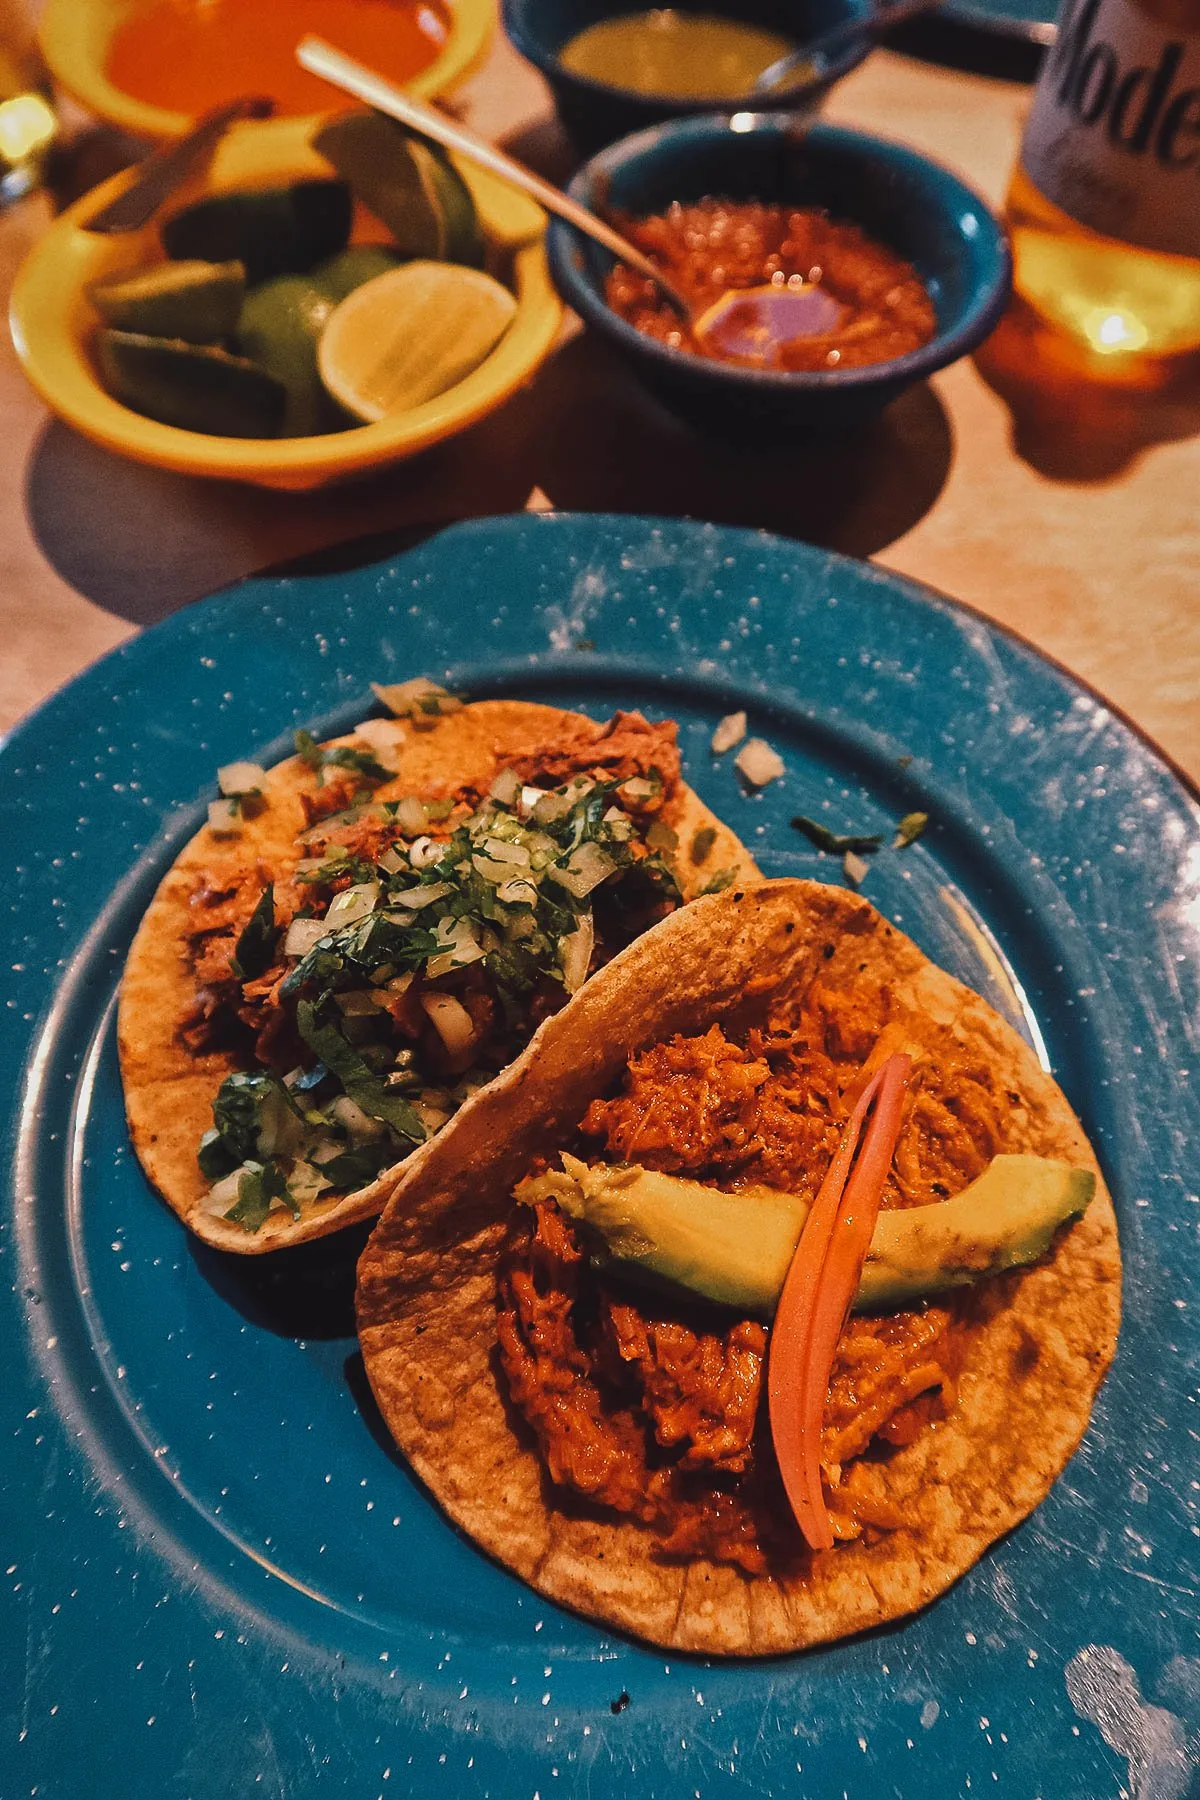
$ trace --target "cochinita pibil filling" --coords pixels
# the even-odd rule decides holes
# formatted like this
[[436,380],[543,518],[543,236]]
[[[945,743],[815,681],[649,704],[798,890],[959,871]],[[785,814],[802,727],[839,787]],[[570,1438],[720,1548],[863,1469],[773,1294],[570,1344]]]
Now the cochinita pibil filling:
[[914,267],[851,223],[834,220],[818,209],[706,199],[693,204],[673,204],[664,214],[620,221],[628,237],[676,284],[699,315],[732,292],[732,299],[700,334],[685,324],[649,279],[620,263],[607,275],[607,305],[639,330],[669,346],[715,360],[780,371],[827,372],[891,360],[930,342],[937,324],[932,301]]
[[484,790],[375,800],[371,793],[392,775],[366,748],[316,746],[302,733],[297,746],[316,771],[312,792],[303,797],[309,825],[285,874],[271,882],[256,865],[235,877],[200,877],[191,898],[194,917],[188,952],[194,993],[178,1033],[192,1052],[232,1051],[241,1066],[222,1083],[199,1155],[213,1212],[255,1232],[272,1211],[301,1212],[317,1199],[362,1187],[444,1124],[470,1094],[510,1060],[544,1017],[561,1007],[591,971],[680,903],[670,817],[681,779],[674,725],[619,713],[608,725],[569,730],[508,762]]
[[[552,1483],[599,1506],[642,1522],[665,1557],[705,1556],[755,1573],[803,1554],[771,1448],[764,1377],[769,1327],[685,1297],[667,1297],[593,1267],[577,1226],[549,1199],[516,1208],[497,1285],[500,1361],[510,1397],[531,1427]],[[889,992],[883,985],[854,996],[826,990],[818,979],[801,1007],[732,1042],[719,1027],[657,1046],[631,1060],[617,1093],[592,1103],[574,1146],[585,1159],[691,1177],[731,1192],[757,1183],[814,1197],[858,1094],[888,1043]],[[882,1317],[850,1317],[841,1334],[824,1415],[821,1460],[836,1539],[876,1536],[904,1523],[875,1480],[879,1460],[947,1416],[954,1403],[958,1300]],[[907,1208],[946,1199],[980,1175],[1002,1144],[1002,1118],[1016,1098],[998,1089],[983,1058],[937,1067],[918,1061],[882,1206]]]

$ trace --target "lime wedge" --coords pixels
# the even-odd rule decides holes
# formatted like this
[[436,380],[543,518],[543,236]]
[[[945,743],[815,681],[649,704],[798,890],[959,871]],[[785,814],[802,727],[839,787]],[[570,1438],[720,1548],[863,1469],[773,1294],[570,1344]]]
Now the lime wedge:
[[97,356],[103,385],[115,399],[146,417],[188,430],[224,436],[266,438],[277,436],[288,399],[283,385],[252,363],[213,347],[103,328],[97,335]]
[[414,261],[364,284],[336,307],[319,342],[318,367],[327,389],[351,414],[370,422],[421,404],[455,385],[485,360],[511,323],[517,309],[513,295],[497,281],[475,269],[428,261]]
[[86,293],[106,324],[127,331],[183,340],[196,344],[213,343],[233,333],[245,293],[245,269],[239,260],[217,263],[189,260],[162,264],[90,284]]
[[483,260],[483,243],[470,190],[444,150],[414,136],[394,121],[374,112],[356,112],[338,116],[324,124],[313,140],[314,148],[344,176],[356,198],[390,230],[402,255],[479,266]]
[[398,266],[402,259],[397,252],[381,244],[352,245],[313,270],[310,279],[335,301],[340,301],[365,282]]
[[162,226],[161,237],[166,253],[173,260],[201,258],[215,263],[235,259],[243,263],[249,284],[283,273],[303,273],[342,250],[348,241],[352,211],[350,191],[341,181],[311,180],[275,188],[239,190],[215,194],[173,216]]
[[336,303],[333,297],[312,278],[287,274],[261,284],[246,296],[237,328],[238,343],[242,353],[284,386],[287,393],[287,405],[281,428],[282,436],[309,436],[338,428],[342,421],[321,382],[317,369],[317,344]]

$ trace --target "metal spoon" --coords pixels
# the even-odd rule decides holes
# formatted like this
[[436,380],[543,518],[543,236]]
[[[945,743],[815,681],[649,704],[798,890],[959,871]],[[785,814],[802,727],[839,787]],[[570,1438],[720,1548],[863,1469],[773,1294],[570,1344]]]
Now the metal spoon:
[[153,152],[139,166],[135,180],[117,197],[82,226],[86,231],[114,234],[138,230],[146,223],[186,177],[202,155],[213,148],[230,125],[242,119],[264,119],[272,115],[276,103],[267,96],[245,96],[206,113],[184,137]]
[[765,96],[786,87],[789,79],[799,74],[811,78],[820,72],[819,64],[832,64],[843,51],[862,38],[875,38],[898,24],[931,10],[941,4],[941,0],[893,0],[868,14],[845,20],[770,64],[756,79],[746,98]]
[[530,195],[545,208],[590,237],[654,283],[674,310],[690,323],[695,312],[684,294],[630,241],[551,183],[442,113],[418,101],[364,65],[314,35],[304,37],[296,48],[297,62],[310,71],[427,138],[456,151]]

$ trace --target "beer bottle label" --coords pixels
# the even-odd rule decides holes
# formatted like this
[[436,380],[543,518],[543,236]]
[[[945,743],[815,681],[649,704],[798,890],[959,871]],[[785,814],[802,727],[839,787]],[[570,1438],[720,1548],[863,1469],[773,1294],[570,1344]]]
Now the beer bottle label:
[[1151,250],[1200,257],[1200,36],[1158,25],[1126,0],[1066,0],[1059,17],[1057,40],[1042,69],[1020,156],[1029,178],[1047,198],[1088,228]]

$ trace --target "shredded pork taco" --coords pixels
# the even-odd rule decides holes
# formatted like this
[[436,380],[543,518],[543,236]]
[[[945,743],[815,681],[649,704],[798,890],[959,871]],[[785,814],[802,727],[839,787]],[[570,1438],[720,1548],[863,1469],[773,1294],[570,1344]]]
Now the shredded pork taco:
[[702,900],[658,925],[610,962],[489,1089],[479,1094],[398,1185],[360,1261],[358,1311],[365,1368],[394,1439],[448,1513],[476,1542],[551,1599],[658,1644],[710,1654],[759,1654],[799,1648],[886,1622],[931,1601],[1039,1503],[1079,1443],[1117,1338],[1121,1270],[1113,1210],[1088,1141],[1066,1100],[1026,1043],[980,998],[930,962],[858,894],[809,882],[772,881]]
[[689,897],[757,872],[743,847],[683,783],[674,724],[621,713],[604,724],[542,705],[506,700],[464,704],[426,681],[376,691],[394,713],[326,745],[298,732],[296,755],[269,771],[243,762],[220,770],[221,795],[162,883],[130,950],[119,1003],[120,1058],[132,1138],[146,1173],[189,1227],[211,1243],[240,1252],[267,1252],[376,1215],[400,1165],[521,1050],[540,1022],[561,1007],[595,969]]

